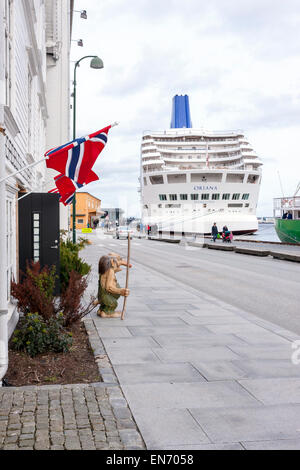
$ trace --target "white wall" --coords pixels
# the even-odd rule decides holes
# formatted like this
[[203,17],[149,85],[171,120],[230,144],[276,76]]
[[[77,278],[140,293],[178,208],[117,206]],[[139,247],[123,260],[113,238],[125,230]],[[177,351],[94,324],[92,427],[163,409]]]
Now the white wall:
[[[6,134],[1,140],[0,154],[5,160],[0,176],[3,177],[13,173],[41,158],[45,150],[47,109],[45,91],[46,65],[44,23],[44,2],[40,0],[0,0],[0,68],[0,123],[4,126]],[[45,175],[45,164],[43,163],[33,168],[7,180],[5,187],[5,198],[1,198],[2,238],[5,242],[5,254],[2,245],[0,255],[5,262],[1,268],[1,274],[5,273],[4,294],[7,300],[9,314],[8,318],[9,334],[12,331],[17,320],[16,310],[10,302],[10,283],[12,276],[17,280],[18,272],[18,207],[17,198],[20,190],[33,191],[42,191]]]
[[[46,0],[46,8],[48,8],[47,25],[48,29],[47,36],[47,94],[46,92],[48,113],[46,143],[47,150],[60,145],[69,141],[70,139],[69,119],[70,113],[70,83],[69,66],[70,44],[70,0],[61,0],[58,2],[51,0]],[[60,203],[60,225],[61,229],[68,229],[68,210]],[[47,170],[45,188],[47,191],[55,187],[53,177],[58,173],[52,170]],[[49,23],[52,17],[53,24]]]

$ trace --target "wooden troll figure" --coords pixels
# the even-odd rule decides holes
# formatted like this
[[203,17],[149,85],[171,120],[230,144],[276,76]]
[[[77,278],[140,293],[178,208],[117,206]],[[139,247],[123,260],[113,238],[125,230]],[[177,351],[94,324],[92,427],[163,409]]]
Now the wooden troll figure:
[[130,293],[129,289],[120,288],[116,278],[116,273],[123,270],[121,270],[120,266],[127,266],[131,268],[131,264],[128,265],[126,260],[125,260],[119,255],[115,253],[110,253],[106,256],[102,256],[99,261],[99,273],[98,296],[98,303],[100,307],[97,313],[101,318],[116,318],[121,317],[121,312],[116,310],[118,303],[119,296],[127,297]]

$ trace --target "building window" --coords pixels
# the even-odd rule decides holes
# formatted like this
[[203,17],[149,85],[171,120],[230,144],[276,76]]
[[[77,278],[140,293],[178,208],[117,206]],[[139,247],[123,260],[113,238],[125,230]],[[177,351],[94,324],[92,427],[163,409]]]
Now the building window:
[[240,196],[240,194],[238,193],[234,193],[232,197],[232,200],[239,200]]
[[30,72],[30,70],[28,70],[28,153],[32,153],[32,76]]
[[169,200],[173,201],[177,200],[177,194],[170,194],[169,196]]
[[165,194],[161,194],[160,193],[159,198],[161,201],[166,201],[167,200],[167,196]]
[[225,193],[222,195],[222,199],[225,200],[229,200],[230,198],[230,194],[229,193]]
[[209,200],[209,194],[202,194],[201,197],[202,200]]
[[199,195],[197,194],[191,194],[191,200],[198,200],[199,199]]
[[249,198],[249,193],[245,194],[243,194],[242,197],[243,200],[248,200]]
[[82,219],[77,219],[77,223],[79,224],[83,224],[84,222],[84,220]]
[[5,83],[6,101],[6,105],[10,107],[11,105],[11,99],[12,77],[11,71],[12,67],[12,0],[5,0]]
[[180,194],[180,200],[187,200],[188,198],[187,194]]
[[220,198],[220,194],[212,194],[212,200],[219,200]]
[[41,233],[40,226],[41,226],[40,213],[38,212],[33,212],[32,216],[33,232],[33,258],[34,262],[35,262],[39,261],[40,257],[40,231]]

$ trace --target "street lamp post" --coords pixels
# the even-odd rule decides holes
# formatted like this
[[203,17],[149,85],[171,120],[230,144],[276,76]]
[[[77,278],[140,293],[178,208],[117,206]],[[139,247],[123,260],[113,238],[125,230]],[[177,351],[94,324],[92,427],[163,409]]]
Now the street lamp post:
[[[103,62],[98,56],[89,55],[83,57],[76,62],[74,68],[73,92],[73,140],[77,139],[76,138],[76,74],[77,68],[82,60],[87,58],[91,58],[90,67],[94,69],[101,69],[104,67]],[[73,227],[73,243],[76,243],[76,193],[74,193],[73,204],[73,215],[72,219]]]

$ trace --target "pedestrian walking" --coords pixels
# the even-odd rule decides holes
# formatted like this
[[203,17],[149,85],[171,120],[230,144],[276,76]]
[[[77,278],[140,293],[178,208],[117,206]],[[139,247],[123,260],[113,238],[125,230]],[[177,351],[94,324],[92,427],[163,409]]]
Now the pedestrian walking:
[[218,235],[218,229],[215,221],[212,227],[211,232],[211,233],[213,241],[215,242]]

